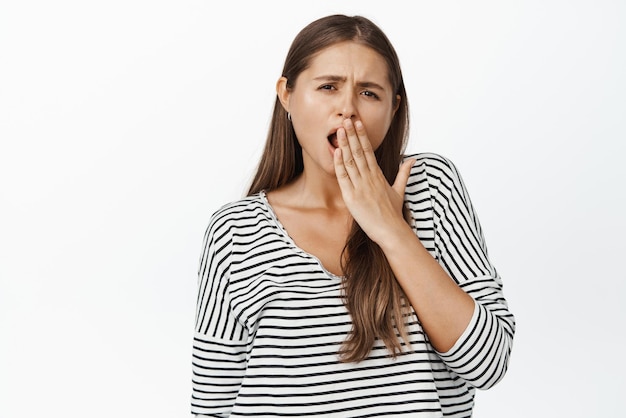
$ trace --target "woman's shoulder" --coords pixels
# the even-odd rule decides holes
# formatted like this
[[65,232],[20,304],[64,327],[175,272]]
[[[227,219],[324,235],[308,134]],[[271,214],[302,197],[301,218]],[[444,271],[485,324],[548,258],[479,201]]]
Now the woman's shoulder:
[[212,213],[210,223],[213,224],[231,224],[241,222],[245,222],[246,219],[251,219],[257,217],[259,213],[267,211],[263,201],[263,192],[248,196],[223,204]]
[[446,178],[449,180],[454,181],[460,177],[457,168],[450,158],[434,152],[424,152],[420,153],[408,154],[404,156],[404,160],[412,159],[416,159],[411,172],[412,176],[419,175],[424,175],[441,179]]
[[409,154],[404,155],[404,160],[415,159],[416,161],[415,165],[429,165],[437,167],[453,167],[454,165],[451,159],[441,154],[433,152],[422,152]]

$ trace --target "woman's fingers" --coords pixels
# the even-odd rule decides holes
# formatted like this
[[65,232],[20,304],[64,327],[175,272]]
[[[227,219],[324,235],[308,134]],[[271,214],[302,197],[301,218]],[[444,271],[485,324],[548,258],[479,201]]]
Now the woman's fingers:
[[367,175],[368,171],[378,167],[374,152],[362,122],[358,121],[354,123],[349,119],[343,121],[343,129],[339,129],[337,133],[339,146],[342,150],[343,162],[350,177],[355,180],[362,175]]
[[337,180],[341,189],[345,193],[349,193],[353,188],[353,184],[343,159],[343,153],[341,148],[337,148],[334,152],[334,164]]
[[[361,141],[356,131],[355,127],[350,119],[345,119],[343,122],[344,131],[347,138],[346,145],[349,149],[349,156],[347,150],[344,150],[344,158],[348,158],[347,162],[355,165],[358,169],[362,170],[367,167],[365,158],[364,151],[361,145]],[[360,133],[366,136],[363,131]]]
[[358,144],[354,145],[360,149],[368,168],[370,169],[378,167],[378,163],[374,154],[374,150],[368,137],[364,126],[361,121],[355,121],[353,125],[350,123],[352,125],[358,139]]
[[360,165],[362,165],[357,157],[358,153],[355,153],[352,147],[351,141],[354,142],[352,135],[349,135],[345,128],[340,128],[337,132],[338,143],[342,158],[344,169],[352,180],[356,181],[359,176]]
[[405,191],[407,183],[410,176],[410,171],[416,160],[413,158],[403,162],[399,169],[398,173],[392,186],[393,190],[400,196],[404,196]]

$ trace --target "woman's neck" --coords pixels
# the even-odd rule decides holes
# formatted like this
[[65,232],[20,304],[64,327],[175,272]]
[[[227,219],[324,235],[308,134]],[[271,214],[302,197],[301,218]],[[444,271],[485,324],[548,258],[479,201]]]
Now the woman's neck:
[[291,183],[288,187],[290,188],[289,193],[293,199],[296,199],[303,206],[332,209],[345,209],[345,205],[339,185],[335,176],[324,172],[321,173],[317,172],[313,174],[305,168],[302,174]]

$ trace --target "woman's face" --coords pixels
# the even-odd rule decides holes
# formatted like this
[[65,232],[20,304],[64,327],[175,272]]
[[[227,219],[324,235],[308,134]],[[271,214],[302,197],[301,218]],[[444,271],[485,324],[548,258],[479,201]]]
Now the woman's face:
[[336,132],[341,126],[344,119],[360,120],[366,128],[369,140],[375,150],[381,144],[390,126],[400,98],[394,103],[396,96],[389,81],[387,65],[384,59],[370,47],[349,41],[335,44],[320,51],[311,59],[309,67],[298,76],[291,91],[287,89],[285,77],[279,80],[277,86],[278,95],[285,109],[290,112],[295,133],[303,150],[304,170],[321,170],[334,177],[333,154],[337,145]]

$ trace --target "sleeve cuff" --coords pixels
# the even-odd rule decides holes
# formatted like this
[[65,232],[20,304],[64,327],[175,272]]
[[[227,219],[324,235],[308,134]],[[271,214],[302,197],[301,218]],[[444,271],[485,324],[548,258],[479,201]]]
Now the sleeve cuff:
[[467,326],[463,332],[459,337],[455,343],[450,349],[445,352],[440,352],[435,350],[439,355],[440,357],[444,358],[449,361],[454,361],[458,357],[454,354],[458,354],[460,349],[470,337],[473,333],[477,323],[479,319],[479,307],[478,303],[474,300],[474,310],[471,318]]

